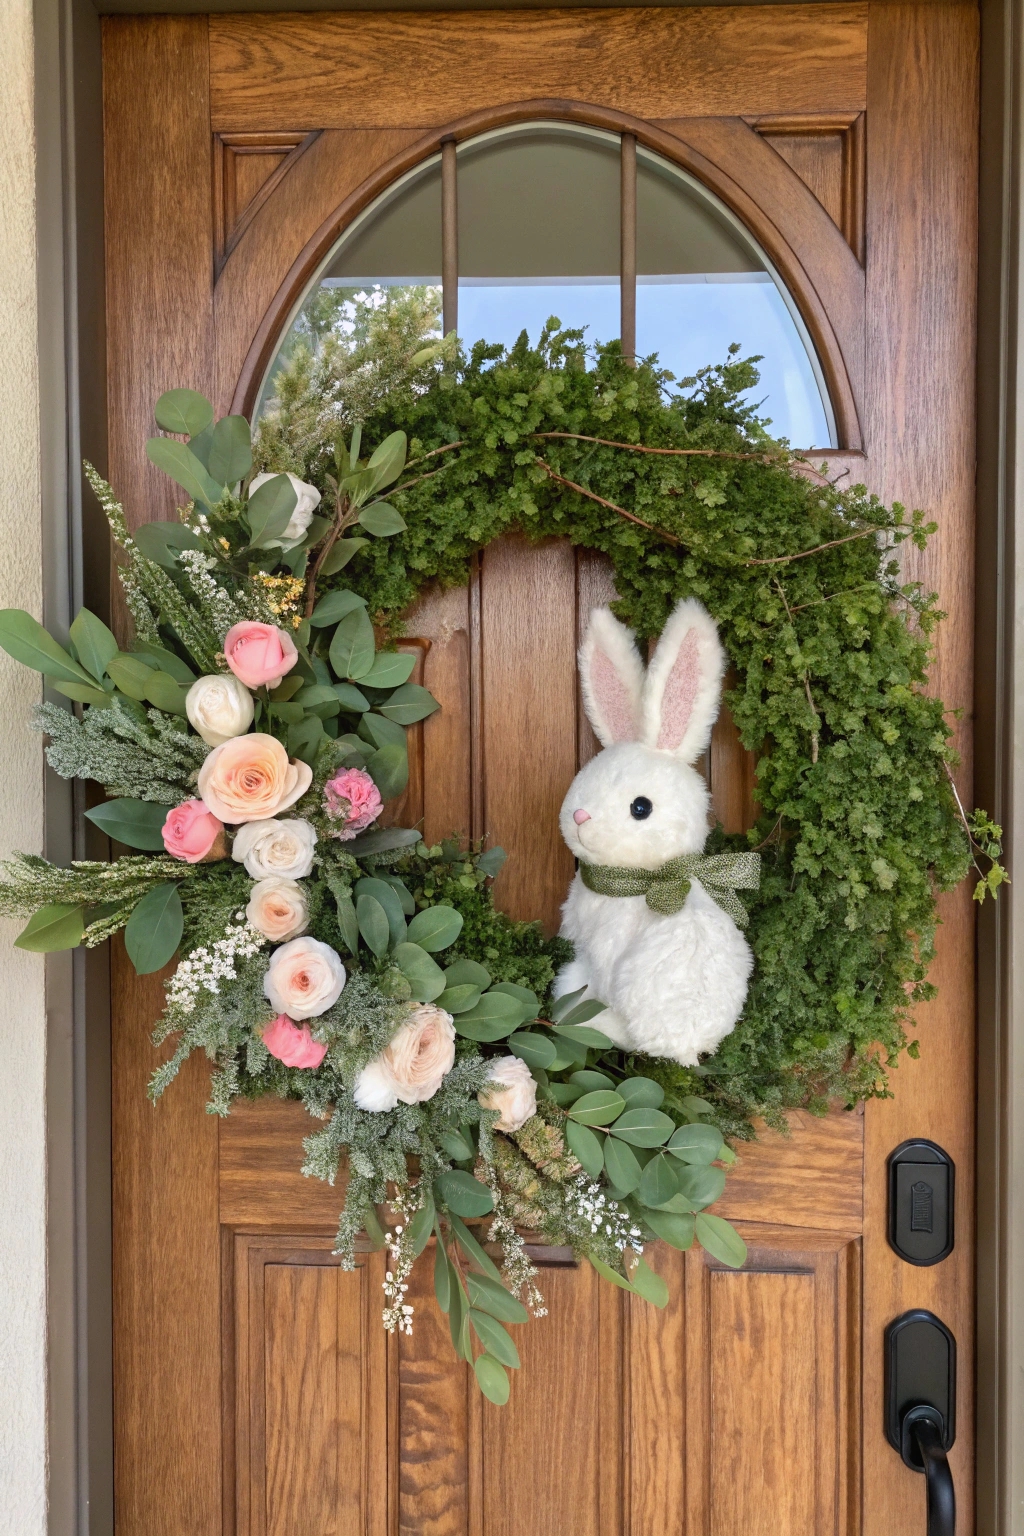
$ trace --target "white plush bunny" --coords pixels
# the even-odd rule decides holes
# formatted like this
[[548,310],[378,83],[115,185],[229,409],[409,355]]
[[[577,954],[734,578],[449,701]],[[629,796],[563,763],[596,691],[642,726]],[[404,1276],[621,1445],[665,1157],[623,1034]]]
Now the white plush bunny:
[[703,886],[690,861],[679,856],[702,854],[708,830],[709,791],[694,763],[706,748],[719,710],[725,658],[714,621],[699,602],[687,599],[672,612],[646,673],[632,634],[606,609],[593,610],[579,660],[586,711],[603,748],[576,776],[561,807],[560,830],[580,865],[563,909],[562,934],[575,944],[575,958],[559,972],[554,989],[557,996],[582,988],[609,1006],[593,1023],[619,1045],[693,1066],[701,1054],[713,1052],[739,1019],[753,962],[749,947],[725,907],[744,915],[729,887],[756,885],[757,855],[708,859]]

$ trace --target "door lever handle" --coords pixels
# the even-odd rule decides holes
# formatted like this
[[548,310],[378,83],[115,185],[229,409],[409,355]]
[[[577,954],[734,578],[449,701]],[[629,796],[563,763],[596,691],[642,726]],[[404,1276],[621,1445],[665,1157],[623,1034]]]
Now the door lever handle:
[[941,1414],[929,1405],[922,1404],[907,1410],[902,1422],[902,1458],[907,1466],[924,1473],[926,1478],[927,1536],[955,1536],[955,1490],[943,1441],[943,1427]]

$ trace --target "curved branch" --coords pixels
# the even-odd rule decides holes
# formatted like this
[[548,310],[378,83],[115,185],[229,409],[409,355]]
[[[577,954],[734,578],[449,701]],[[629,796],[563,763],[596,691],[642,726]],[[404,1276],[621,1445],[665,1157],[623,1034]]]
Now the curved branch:
[[535,462],[551,479],[613,511],[674,545],[678,545],[682,542],[677,536],[646,522],[635,514],[602,497],[556,472],[546,461],[536,455]]

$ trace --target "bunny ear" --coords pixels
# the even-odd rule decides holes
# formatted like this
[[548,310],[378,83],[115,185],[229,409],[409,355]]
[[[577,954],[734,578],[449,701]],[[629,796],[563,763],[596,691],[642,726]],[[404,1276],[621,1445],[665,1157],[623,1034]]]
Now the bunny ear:
[[646,745],[677,754],[688,762],[694,762],[706,748],[718,713],[726,660],[715,623],[702,604],[693,599],[680,602],[668,620],[648,670],[643,699],[642,740]]
[[608,608],[592,610],[590,623],[578,656],[584,702],[588,717],[599,740],[606,747],[622,741],[635,741],[639,738],[644,670],[632,633],[616,620]]

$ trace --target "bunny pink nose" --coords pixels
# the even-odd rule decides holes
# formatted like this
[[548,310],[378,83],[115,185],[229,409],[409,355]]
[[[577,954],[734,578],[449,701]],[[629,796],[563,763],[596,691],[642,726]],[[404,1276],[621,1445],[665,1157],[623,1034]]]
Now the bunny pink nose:
[[573,814],[574,821],[577,825],[581,825],[591,819],[590,813],[582,809],[578,809]]

